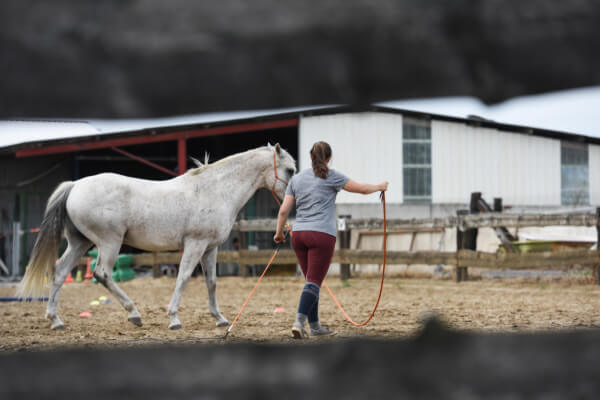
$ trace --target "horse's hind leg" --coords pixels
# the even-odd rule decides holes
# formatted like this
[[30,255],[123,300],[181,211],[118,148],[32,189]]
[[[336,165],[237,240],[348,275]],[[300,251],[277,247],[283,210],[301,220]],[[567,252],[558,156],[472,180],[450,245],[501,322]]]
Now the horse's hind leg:
[[205,280],[208,291],[209,305],[210,314],[217,319],[216,326],[225,326],[229,325],[228,320],[223,316],[219,310],[216,294],[216,271],[217,247],[206,252],[202,258],[202,265],[205,275]]
[[82,257],[92,244],[88,239],[78,234],[67,234],[68,246],[56,265],[52,281],[46,313],[46,318],[51,321],[51,330],[63,329],[64,325],[58,316],[57,312],[57,308],[60,295],[60,290],[65,280],[75,265],[78,259]]
[[129,312],[128,317],[129,322],[130,322],[137,326],[142,326],[141,316],[132,300],[127,296],[125,292],[116,285],[112,278],[112,273],[113,267],[117,259],[120,248],[120,241],[119,243],[114,244],[98,246],[99,255],[98,258],[98,265],[94,272],[94,277],[104,286],[108,289],[110,293],[114,295],[125,309]]

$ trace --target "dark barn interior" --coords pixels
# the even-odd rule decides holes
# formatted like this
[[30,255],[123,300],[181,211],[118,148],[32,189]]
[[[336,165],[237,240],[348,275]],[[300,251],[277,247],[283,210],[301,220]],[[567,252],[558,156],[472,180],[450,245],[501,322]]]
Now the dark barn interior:
[[[21,221],[21,227],[25,232],[21,240],[20,253],[20,267],[24,269],[36,239],[36,229],[41,221],[47,200],[50,194],[59,183],[66,180],[74,180],[88,176],[106,172],[112,172],[143,179],[164,180],[178,173],[178,141],[168,141],[144,144],[144,135],[140,135],[140,144],[118,147],[128,153],[158,165],[169,170],[171,174],[155,168],[114,150],[110,147],[84,151],[63,152],[56,154],[47,154],[22,158],[7,153],[0,157],[1,169],[5,174],[0,195],[0,203],[3,231],[9,234],[14,221]],[[196,167],[189,157],[204,161],[205,153],[209,155],[209,162],[214,162],[231,155],[268,144],[280,143],[293,157],[297,159],[298,145],[297,126],[191,138],[186,140],[186,168]],[[277,206],[268,190],[262,189],[257,192],[244,209],[240,216],[246,219],[265,217],[270,217],[276,214]],[[255,245],[261,248],[271,248],[273,244],[268,233],[250,233],[246,245]],[[10,260],[12,256],[11,240],[4,240],[0,245],[2,253],[0,258]],[[229,249],[236,234],[232,232],[232,237],[224,246]],[[161,133],[166,134],[179,128],[164,128]],[[126,251],[137,251],[127,247]],[[97,140],[91,137],[91,141]]]

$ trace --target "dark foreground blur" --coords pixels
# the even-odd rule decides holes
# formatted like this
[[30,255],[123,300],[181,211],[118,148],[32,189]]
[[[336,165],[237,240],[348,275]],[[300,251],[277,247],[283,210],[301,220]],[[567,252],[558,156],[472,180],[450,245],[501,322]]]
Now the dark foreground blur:
[[325,399],[406,398],[431,399],[593,399],[600,393],[597,371],[600,361],[600,331],[594,330],[548,334],[525,334],[491,335],[450,332],[438,319],[429,319],[419,337],[414,339],[382,341],[344,340],[304,345],[265,345],[215,342],[177,347],[114,348],[110,350],[60,351],[0,354],[0,393],[6,398],[64,399],[69,398],[104,399],[197,398],[287,399],[321,398]]
[[490,103],[521,95],[600,84],[600,33],[600,3],[595,1],[549,2],[545,0],[475,1],[364,0],[294,1],[271,0],[202,2],[150,0],[138,1],[57,1],[6,0],[0,6],[0,117],[149,117],[223,110],[271,108],[319,104],[359,104],[413,97],[470,95]]

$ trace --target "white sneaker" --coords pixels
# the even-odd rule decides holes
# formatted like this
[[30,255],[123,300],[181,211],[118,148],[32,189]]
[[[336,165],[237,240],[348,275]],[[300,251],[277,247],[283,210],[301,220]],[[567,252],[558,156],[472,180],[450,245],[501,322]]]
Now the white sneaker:
[[292,329],[292,334],[295,340],[296,339],[306,339],[308,338],[308,334],[303,325],[297,321],[296,320],[293,324]]
[[311,328],[310,331],[310,335],[313,336],[323,336],[334,335],[338,332],[331,330],[326,326],[321,325],[318,329],[315,329]]

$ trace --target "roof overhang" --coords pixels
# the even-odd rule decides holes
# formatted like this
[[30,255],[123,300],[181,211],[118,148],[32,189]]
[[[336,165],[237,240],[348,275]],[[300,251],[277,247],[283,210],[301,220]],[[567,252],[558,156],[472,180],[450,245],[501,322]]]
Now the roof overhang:
[[314,116],[361,112],[378,112],[399,114],[433,120],[440,120],[498,129],[507,132],[538,136],[556,139],[596,144],[600,144],[600,138],[557,131],[501,123],[489,120],[454,117],[403,109],[386,107],[381,105],[369,105],[361,107],[339,106],[327,106],[301,109],[290,112],[277,112],[244,119],[223,120],[216,122],[199,123],[195,124],[149,127],[142,129],[47,140],[41,140],[0,148],[0,153],[9,153],[14,154],[18,157],[28,157],[99,149],[178,140],[250,132],[299,126],[301,116]]
[[162,132],[154,130],[134,132],[124,134],[106,135],[64,140],[58,140],[30,143],[15,151],[16,157],[26,157],[91,150],[123,146],[154,143],[177,140],[257,131],[298,126],[298,118],[292,118],[273,121],[253,122],[203,128],[189,129],[174,132],[170,131]]

